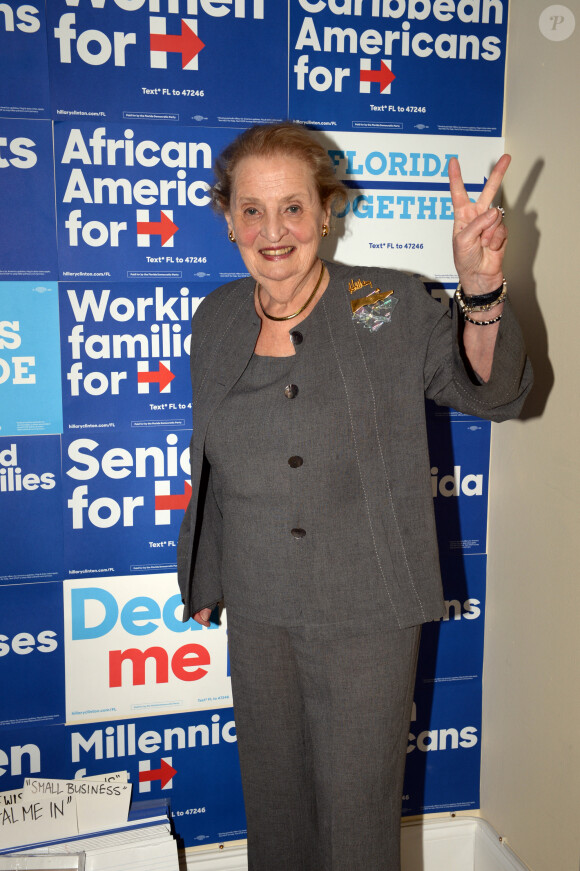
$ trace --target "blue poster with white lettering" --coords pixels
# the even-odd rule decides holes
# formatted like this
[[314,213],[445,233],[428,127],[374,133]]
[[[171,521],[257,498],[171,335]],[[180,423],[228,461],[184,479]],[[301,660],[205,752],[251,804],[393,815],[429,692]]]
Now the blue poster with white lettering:
[[2,229],[0,236],[0,280],[57,279],[56,220],[54,194],[54,170],[51,121],[34,121],[19,119],[1,119],[0,124],[0,222]]
[[416,697],[433,691],[433,685],[447,682],[468,683],[482,679],[486,577],[486,554],[467,555],[460,553],[454,553],[441,559],[441,568],[445,601],[445,614],[441,620],[429,622],[422,627],[421,643],[417,673]]
[[191,318],[205,294],[214,289],[214,285],[140,282],[119,284],[101,284],[61,283],[60,290],[64,430],[100,428],[191,428],[191,393],[190,362]]
[[403,812],[406,816],[439,810],[473,809],[479,804],[480,737],[481,729],[481,697],[483,658],[486,556],[481,554],[471,556],[455,553],[442,559],[441,564],[446,611],[443,619],[425,624],[422,628],[412,719],[410,729],[403,801]]
[[479,807],[479,784],[481,749],[481,680],[475,680],[468,682],[442,681],[434,686],[431,693],[426,692],[416,696],[413,706],[406,763],[402,811],[404,816],[462,810],[473,810]]
[[80,4],[65,0],[52,0],[48,5],[48,45],[54,118],[85,119],[98,118],[129,123],[144,121],[188,125],[218,126],[282,120],[287,113],[287,6],[278,0],[177,0],[161,3],[150,0],[120,4],[111,0]]
[[24,282],[0,282],[0,436],[32,434],[62,433],[62,406],[60,372],[60,351],[57,284],[53,282],[38,283]]
[[176,546],[180,525],[191,494],[189,452],[191,430],[164,428],[136,428],[130,431],[104,427],[96,430],[80,431],[69,430],[63,437],[63,482],[64,544],[66,573],[69,577],[98,575],[111,576],[173,571],[176,567]]
[[486,553],[490,438],[491,432],[491,422],[453,412],[445,411],[439,416],[428,416],[428,431],[431,468],[431,482],[440,552],[444,558],[455,551],[473,554]]
[[189,847],[242,839],[247,835],[239,769],[236,733],[232,708],[160,716],[96,722],[85,725],[30,726],[25,730],[7,727],[0,729],[0,791],[21,789],[24,777],[31,776],[71,779],[126,770],[133,788],[132,801],[169,801],[175,834],[182,846]]
[[0,527],[3,531],[2,559],[0,563],[0,583],[15,584],[62,579],[63,563],[63,540],[60,436],[53,435],[0,437]]
[[50,105],[48,73],[47,39],[44,3],[33,4],[19,0],[6,0],[0,4],[0,117],[43,118],[50,119]]
[[70,755],[65,768],[65,776],[69,777],[100,774],[110,771],[127,770],[133,787],[133,800],[169,799],[176,837],[187,847],[242,839],[247,836],[238,760],[236,732],[232,708],[221,709],[89,724],[85,726],[67,726],[65,732]]
[[497,136],[502,134],[503,90],[506,50],[508,0],[444,3],[427,0],[390,0],[362,4],[345,0],[290,0],[289,116],[306,124],[324,129],[388,132]]
[[[0,698],[11,701],[9,705],[3,703],[0,715],[0,726],[13,727],[39,723],[48,724],[64,722],[65,706],[64,673],[63,591],[61,582],[34,584],[0,585]],[[5,761],[0,749],[0,764]]]
[[236,135],[236,131],[185,127],[83,123],[78,126],[65,122],[55,124],[55,152],[60,276],[62,280],[159,281],[223,281],[247,274],[236,246],[228,242],[226,222],[211,209],[209,190],[213,181],[213,163],[221,151]]
[[0,791],[15,790],[22,789],[24,776],[36,775],[60,777],[67,759],[66,732],[64,725],[31,724],[23,731],[22,724],[11,728],[7,726],[0,729]]

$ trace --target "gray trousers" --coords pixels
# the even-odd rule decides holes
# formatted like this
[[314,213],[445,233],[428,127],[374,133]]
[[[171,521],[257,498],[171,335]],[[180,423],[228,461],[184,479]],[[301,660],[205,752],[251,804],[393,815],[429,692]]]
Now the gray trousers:
[[400,826],[403,779],[420,633],[420,627],[400,630],[373,630],[347,623],[336,626],[312,626],[287,629],[259,623],[228,613],[228,630],[236,726],[247,821],[249,871],[400,871]]

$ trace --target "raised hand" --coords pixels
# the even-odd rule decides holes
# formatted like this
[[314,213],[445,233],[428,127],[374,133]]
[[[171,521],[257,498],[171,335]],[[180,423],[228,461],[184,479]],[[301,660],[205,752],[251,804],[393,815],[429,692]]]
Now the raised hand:
[[490,207],[501,185],[503,178],[511,160],[510,155],[504,154],[495,165],[483,190],[475,203],[471,202],[465,189],[458,160],[451,157],[448,169],[451,196],[454,209],[453,242],[453,250],[456,269],[465,294],[470,295],[484,294],[493,291],[501,285],[503,278],[502,264],[507,240],[507,231],[502,221],[503,216],[499,209]]

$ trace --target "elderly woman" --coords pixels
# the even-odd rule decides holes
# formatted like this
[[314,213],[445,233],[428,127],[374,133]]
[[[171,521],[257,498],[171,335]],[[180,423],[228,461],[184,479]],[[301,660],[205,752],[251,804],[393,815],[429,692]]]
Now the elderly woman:
[[325,150],[300,126],[288,123],[247,129],[230,145],[217,162],[214,196],[251,277],[220,286],[201,303],[192,323],[193,434],[191,452],[193,496],[181,530],[177,563],[185,616],[207,626],[212,608],[222,599],[227,607],[232,683],[247,820],[249,871],[394,871],[399,868],[400,799],[421,623],[443,616],[423,398],[496,421],[517,416],[532,380],[520,333],[508,303],[502,266],[507,235],[499,208],[490,208],[510,159],[499,160],[476,204],[468,200],[457,161],[450,161],[449,174],[455,212],[453,238],[456,267],[461,283],[453,315],[427,295],[421,283],[398,271],[324,263],[317,255],[320,239],[328,234],[332,202],[345,195]]

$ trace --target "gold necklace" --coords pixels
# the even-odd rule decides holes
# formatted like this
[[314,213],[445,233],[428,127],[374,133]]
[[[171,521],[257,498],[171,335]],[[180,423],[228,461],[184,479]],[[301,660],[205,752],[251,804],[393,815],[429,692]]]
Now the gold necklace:
[[278,317],[270,315],[266,312],[263,306],[260,295],[261,287],[259,283],[256,283],[256,287],[257,299],[261,310],[265,317],[273,321],[286,321],[294,318],[301,314],[308,306],[311,303],[319,288],[323,277],[325,267],[323,261],[322,263],[320,274],[313,291],[301,308],[294,313],[286,316]]

